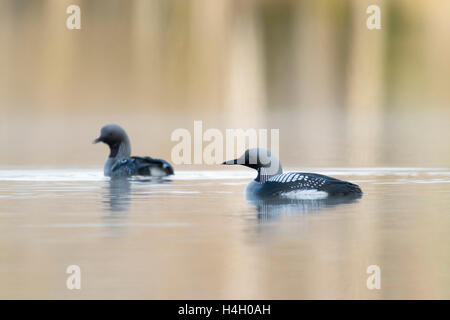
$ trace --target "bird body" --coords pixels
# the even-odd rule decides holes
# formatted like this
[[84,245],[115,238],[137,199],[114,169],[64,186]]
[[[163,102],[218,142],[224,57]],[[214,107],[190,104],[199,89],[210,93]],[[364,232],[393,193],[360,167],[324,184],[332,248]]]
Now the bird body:
[[343,196],[347,196],[352,194],[359,195],[362,193],[358,186],[349,182],[323,175],[311,173],[293,172],[292,172],[275,175],[265,182],[260,184],[259,187],[254,188],[252,192],[257,198],[278,197],[292,199],[324,199],[330,197]]
[[166,161],[161,159],[157,159],[148,157],[131,157],[129,158],[125,158],[117,159],[111,167],[111,176],[130,176],[137,175],[157,177],[162,177],[167,176],[173,174],[173,169],[171,165]]
[[335,197],[360,197],[362,193],[361,189],[355,184],[320,174],[296,172],[283,173],[281,165],[278,159],[267,150],[258,148],[247,150],[240,158],[233,160],[224,162],[225,165],[240,164],[252,168],[258,171],[257,177],[248,184],[245,192],[248,199],[260,199],[279,198],[305,200],[310,199],[314,200]]
[[148,157],[139,157],[135,156],[131,157],[131,145],[128,136],[123,128],[115,124],[109,124],[102,127],[100,136],[92,142],[95,143],[102,142],[108,145],[110,149],[110,153],[104,165],[104,175],[111,177],[127,177],[139,175],[157,177],[162,177],[174,174],[173,167],[165,160]]

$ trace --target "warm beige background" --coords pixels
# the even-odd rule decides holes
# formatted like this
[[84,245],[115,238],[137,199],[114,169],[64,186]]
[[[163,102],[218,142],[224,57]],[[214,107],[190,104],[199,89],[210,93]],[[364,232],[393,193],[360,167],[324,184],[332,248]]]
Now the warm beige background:
[[[310,0],[306,1],[196,0],[52,0],[0,0],[0,298],[261,298],[429,299],[450,297],[450,226],[449,169],[360,169],[356,167],[450,167],[450,1],[438,0]],[[159,184],[137,182],[118,188],[101,174],[107,147],[91,144],[103,124],[114,121],[124,125],[131,137],[134,153],[170,159],[172,131],[177,128],[193,129],[193,120],[203,120],[203,128],[279,128],[283,167],[328,174],[360,184],[365,193],[360,202],[326,208],[312,202],[285,214],[261,215],[267,209],[244,201],[243,191],[253,173],[244,169],[211,172],[196,166],[175,166],[176,175],[171,183]],[[65,28],[66,6],[76,3],[82,7],[82,30],[70,31]],[[82,291],[69,291],[65,286],[67,265],[78,264],[82,269]],[[382,9],[382,30],[370,31],[366,28],[366,7],[376,2]],[[382,266],[382,291],[369,291],[365,286],[367,265]],[[344,175],[341,170],[322,167],[349,167]],[[287,206],[275,207],[276,211],[289,211]],[[216,171],[220,166],[202,166]]]
[[[171,148],[170,133],[181,126],[192,130],[194,120],[204,120],[204,128],[280,128],[281,152],[284,162],[294,166],[448,166],[450,155],[447,141],[449,136],[450,68],[450,2],[437,0],[376,1],[382,9],[382,30],[369,31],[366,27],[366,7],[374,1],[349,0],[307,1],[247,1],[217,0],[213,1],[97,0],[10,1],[2,0],[0,4],[0,165],[55,166],[99,166],[106,152],[102,147],[89,145],[102,124],[113,121],[121,123],[130,132],[135,152],[169,158]],[[82,30],[72,31],[65,29],[66,7],[73,3],[82,6]]]

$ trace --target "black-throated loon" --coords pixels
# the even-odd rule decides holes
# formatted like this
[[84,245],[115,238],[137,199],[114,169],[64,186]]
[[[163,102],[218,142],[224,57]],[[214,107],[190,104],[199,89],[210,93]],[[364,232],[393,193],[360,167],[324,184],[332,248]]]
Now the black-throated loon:
[[100,136],[92,142],[95,143],[102,142],[108,145],[110,149],[110,153],[104,165],[104,175],[112,177],[127,177],[139,175],[158,177],[162,177],[174,174],[174,170],[170,163],[164,160],[147,157],[130,157],[131,151],[131,146],[128,136],[123,128],[116,124],[109,124],[102,127]]
[[247,185],[246,192],[246,197],[252,199],[282,198],[291,199],[322,199],[334,197],[360,197],[362,193],[361,189],[356,184],[319,174],[295,172],[283,173],[281,164],[277,157],[268,150],[260,148],[247,149],[244,154],[238,159],[223,162],[224,165],[231,165],[240,164],[257,170],[258,174],[256,178]]

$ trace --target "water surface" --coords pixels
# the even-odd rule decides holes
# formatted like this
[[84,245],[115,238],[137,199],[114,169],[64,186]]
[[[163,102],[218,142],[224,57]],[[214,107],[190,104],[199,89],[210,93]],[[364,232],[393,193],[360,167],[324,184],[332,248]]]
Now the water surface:
[[[450,196],[450,168],[302,168],[298,170],[330,175],[359,184],[365,193],[364,197],[353,202],[341,203],[313,200],[284,203],[247,202],[244,198],[244,188],[255,173],[246,170],[200,171],[179,171],[172,179],[158,182],[145,179],[134,179],[130,181],[112,181],[103,177],[101,169],[46,169],[17,167],[0,170],[0,298],[179,298],[301,299],[306,298],[450,298]],[[66,267],[77,264],[82,270],[82,289],[70,291],[66,287]],[[367,266],[380,265],[382,276],[381,290],[366,289]]]

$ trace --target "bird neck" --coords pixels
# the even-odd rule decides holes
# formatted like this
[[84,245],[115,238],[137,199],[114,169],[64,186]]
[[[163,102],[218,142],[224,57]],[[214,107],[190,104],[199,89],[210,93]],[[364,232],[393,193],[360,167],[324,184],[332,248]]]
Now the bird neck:
[[111,176],[111,169],[118,159],[127,158],[129,158],[131,154],[131,147],[128,139],[123,141],[116,144],[111,144],[110,147],[110,154],[105,163],[104,168],[104,175],[107,176]]
[[131,153],[131,147],[128,138],[120,142],[109,145],[110,149],[110,153],[109,158],[115,158],[113,159],[120,158],[126,158],[130,157]]
[[265,182],[271,178],[272,177],[279,174],[283,173],[281,165],[280,166],[279,164],[278,169],[275,173],[273,169],[274,168],[268,167],[269,168],[264,167],[260,167],[257,169],[258,173],[257,177],[255,179],[256,182],[261,184]]

